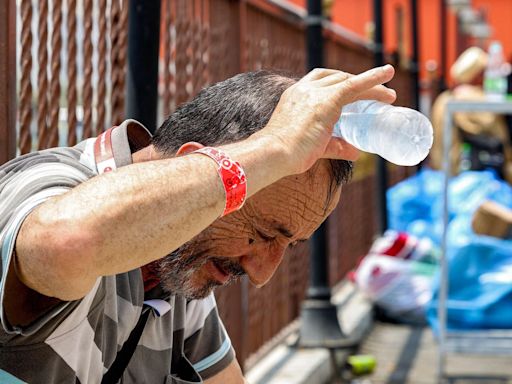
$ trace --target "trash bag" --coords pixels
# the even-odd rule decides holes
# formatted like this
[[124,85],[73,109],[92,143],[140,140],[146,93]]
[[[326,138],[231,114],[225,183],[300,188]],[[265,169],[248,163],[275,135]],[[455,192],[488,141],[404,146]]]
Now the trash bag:
[[[406,232],[419,238],[429,237],[438,247],[441,243],[443,228],[443,198],[444,176],[442,172],[425,168],[413,176],[395,185],[387,191],[389,228]],[[461,215],[471,215],[485,199],[493,200],[506,206],[512,206],[512,188],[506,183],[499,179],[495,172],[488,170],[486,171],[466,171],[451,179],[448,188],[448,218],[450,223],[457,217]]]
[[387,193],[389,228],[399,231],[411,233],[407,228],[416,221],[432,223],[437,219],[433,216],[433,203],[441,197],[443,188],[444,177],[442,172],[432,170],[425,168],[416,174],[390,188]]
[[[506,185],[503,181],[499,179],[496,173],[490,170],[485,171],[466,171],[451,179],[448,189],[448,209],[450,221],[458,215],[463,214],[472,214],[479,206],[482,202],[491,196],[495,196],[497,191],[501,191]],[[442,221],[442,198],[436,199],[435,216]]]
[[[489,329],[493,328],[504,329],[512,328],[512,241],[499,239],[491,237],[474,235],[471,240],[457,249],[451,248],[449,254],[449,271],[448,275],[449,287],[449,296],[447,302],[447,323],[448,329]],[[439,279],[437,277],[432,300],[428,306],[427,317],[434,330],[438,329],[437,311],[439,290]]]
[[407,260],[412,260],[434,264],[438,264],[439,258],[439,249],[433,245],[432,241],[428,238],[419,238],[404,232],[388,229],[383,235],[374,241],[368,253],[369,254],[377,254],[394,257]]
[[425,310],[432,293],[431,283],[438,266],[439,252],[433,245],[432,241],[428,239],[419,239],[406,233],[389,230],[374,242],[367,256],[363,258],[353,275],[356,284],[376,306],[385,317],[399,322],[415,324],[426,324]]
[[433,264],[410,260],[401,259],[396,257],[376,254],[368,254],[361,262],[355,274],[355,280],[358,286],[373,303],[385,313],[386,317],[405,323],[425,324],[425,307],[431,301],[432,290],[431,283],[437,267]]

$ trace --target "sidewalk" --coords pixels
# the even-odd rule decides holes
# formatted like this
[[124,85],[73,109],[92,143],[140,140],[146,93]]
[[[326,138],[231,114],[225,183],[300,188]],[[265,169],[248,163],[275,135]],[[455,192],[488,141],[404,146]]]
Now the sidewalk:
[[[366,378],[373,384],[437,384],[438,345],[429,327],[414,327],[403,325],[376,322],[371,332],[362,344],[358,353],[365,354],[370,354],[376,357],[377,365],[375,372]],[[448,374],[453,384],[512,384],[512,360],[510,356],[449,355],[447,362]]]
[[[255,365],[245,374],[249,384],[323,384],[331,381],[334,373],[333,369],[332,358],[328,350],[311,348],[307,349],[292,347],[298,337],[297,332],[293,332],[289,337],[270,351]],[[357,291],[352,283],[346,281],[341,284],[339,289],[334,291],[332,301],[338,308],[338,315],[343,332],[350,338],[361,339],[372,329],[373,315],[372,305]],[[345,361],[350,352],[341,351],[336,353],[335,357],[338,362],[338,366]]]
[[[417,327],[379,322],[374,322],[372,307],[350,282],[345,282],[332,299],[339,309],[338,314],[345,333],[352,337],[364,338],[357,352],[349,351],[341,351],[336,354],[337,365],[341,367],[349,354],[370,354],[376,358],[377,365],[373,374],[361,379],[360,383],[371,384],[438,384],[438,346],[429,327]],[[332,357],[326,349],[298,349],[290,347],[298,337],[296,331],[269,352],[245,374],[249,384],[328,384],[339,383],[333,370]],[[464,355],[449,355],[447,362],[450,384],[512,384],[512,357]]]

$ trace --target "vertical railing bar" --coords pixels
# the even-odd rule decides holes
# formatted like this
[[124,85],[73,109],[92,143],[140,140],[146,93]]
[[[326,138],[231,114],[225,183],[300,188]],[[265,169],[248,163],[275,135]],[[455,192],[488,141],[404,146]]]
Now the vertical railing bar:
[[170,95],[170,110],[171,112],[175,110],[177,105],[176,98],[176,52],[177,32],[176,27],[177,23],[176,10],[176,0],[170,0],[170,22],[172,26],[170,30],[171,41],[170,50],[170,63],[171,65],[169,69],[170,76],[169,81]]
[[32,54],[31,50],[33,41],[32,36],[32,3],[29,1],[23,1],[21,4],[21,67],[20,90],[20,104],[19,108],[20,134],[19,144],[21,155],[30,152],[32,145],[31,125],[32,119],[32,85],[31,81],[32,63]]
[[240,1],[240,65],[240,72],[245,72],[249,70],[250,66],[250,42],[247,35],[247,5],[245,0]]
[[77,18],[76,14],[77,0],[67,0],[67,30],[68,34],[67,41],[67,66],[68,76],[67,99],[67,113],[68,145],[71,146],[75,145],[77,141],[77,135],[76,131],[77,127],[77,117],[76,113],[77,99],[77,39],[76,34]]
[[194,0],[193,21],[193,34],[194,48],[192,53],[193,55],[193,74],[192,78],[193,84],[193,94],[194,96],[198,93],[202,86],[202,62],[201,58],[202,54],[202,25],[201,21],[202,7],[202,0]]
[[52,29],[51,44],[50,75],[50,92],[49,103],[50,109],[49,130],[49,134],[47,138],[47,142],[42,144],[47,148],[59,146],[59,122],[60,102],[61,90],[60,79],[61,59],[62,37],[61,31],[62,23],[62,0],[52,0]]
[[192,96],[193,92],[193,70],[194,72],[193,63],[193,56],[195,49],[195,45],[193,29],[193,19],[194,15],[193,12],[194,2],[189,0],[185,2],[185,20],[184,27],[186,43],[185,46],[185,77],[186,101],[190,100]]
[[208,86],[210,83],[210,63],[209,50],[211,42],[210,39],[210,0],[203,0],[202,17],[202,40],[203,42],[202,47],[204,47],[204,51],[201,52],[201,59],[203,71],[202,76],[204,86]]
[[105,126],[106,102],[107,102],[106,93],[106,86],[107,70],[106,66],[107,62],[107,20],[106,16],[107,0],[100,0],[99,5],[99,11],[98,15],[99,19],[98,50],[98,75],[97,90],[98,94],[97,103],[97,134],[105,130]]
[[0,121],[0,165],[11,159],[16,155],[16,0],[5,0],[0,3],[0,19],[2,22],[0,25],[0,114],[2,118]]
[[118,69],[115,68],[112,60],[113,56],[114,44],[114,37],[115,29],[113,21],[112,8],[111,4],[113,0],[109,0],[105,12],[108,16],[107,19],[108,23],[107,25],[108,31],[107,50],[108,48],[107,56],[106,60],[108,65],[107,70],[108,76],[107,91],[108,91],[106,103],[108,107],[107,108],[108,117],[107,118],[108,125],[112,125],[115,124],[114,116],[116,112],[114,109],[113,103],[114,95],[116,91],[113,86],[114,78],[114,72]]
[[176,69],[175,73],[176,81],[176,102],[177,106],[187,100],[186,83],[186,56],[185,52],[187,48],[186,44],[185,35],[186,34],[185,25],[183,20],[186,16],[186,4],[184,0],[176,0]]
[[119,55],[118,53],[120,49],[119,42],[120,39],[121,13],[118,0],[111,0],[110,7],[110,65],[111,69],[110,76],[111,92],[110,97],[111,103],[112,116],[111,120],[112,124],[116,124],[120,123],[119,114],[120,102],[119,97],[122,92],[119,89],[120,74],[119,73]]
[[48,88],[48,53],[47,49],[48,37],[48,0],[39,0],[38,41],[39,39],[38,50],[38,63],[39,67],[38,74],[38,83],[37,87],[38,101],[37,123],[38,131],[38,147],[39,149],[43,148],[47,140],[48,128],[47,129],[48,98],[47,94]]
[[123,0],[120,9],[120,21],[118,26],[119,42],[119,48],[117,52],[117,61],[116,65],[119,69],[118,78],[118,103],[116,119],[113,123],[118,123],[125,118],[126,114],[124,103],[125,91],[126,86],[127,66],[128,44],[128,29],[129,7],[129,0]]
[[84,55],[83,53],[84,68],[83,97],[82,101],[83,105],[83,139],[93,136],[93,123],[92,119],[93,97],[92,79],[93,67],[93,6],[93,0],[84,0]]
[[112,25],[110,11],[110,4],[112,0],[107,0],[104,7],[100,12],[103,12],[103,16],[105,17],[106,28],[105,45],[106,45],[104,58],[105,64],[105,95],[104,99],[105,109],[105,120],[103,124],[103,130],[109,128],[112,124],[112,107],[111,103],[112,97],[112,73],[113,69],[111,61],[112,39]]
[[128,24],[129,0],[125,0],[119,3],[119,0],[112,0],[111,7],[111,23],[112,27],[111,54],[111,64],[112,92],[111,96],[112,124],[118,124],[124,119],[125,115],[124,99],[127,68],[127,56]]
[[163,79],[163,113],[165,119],[170,113],[170,104],[171,96],[170,81],[171,43],[171,31],[172,27],[171,22],[171,0],[167,0],[162,4],[163,8],[163,16],[164,20],[162,29],[163,37],[163,43],[162,47],[163,51],[163,69],[162,73]]
[[160,45],[161,0],[156,0],[149,2],[142,0],[132,0],[130,3],[128,61],[128,68],[126,100],[126,115],[141,122],[149,131],[154,132],[157,124],[158,100],[158,72]]
[[92,72],[91,74],[92,78],[91,83],[92,91],[91,104],[90,111],[91,109],[92,132],[92,136],[96,136],[100,134],[102,130],[102,128],[98,120],[98,104],[99,106],[98,94],[99,80],[100,80],[98,67],[100,59],[99,54],[99,43],[101,38],[99,35],[99,2],[102,0],[85,0],[92,3],[92,32],[91,36],[92,48],[92,53],[91,57],[92,63]]

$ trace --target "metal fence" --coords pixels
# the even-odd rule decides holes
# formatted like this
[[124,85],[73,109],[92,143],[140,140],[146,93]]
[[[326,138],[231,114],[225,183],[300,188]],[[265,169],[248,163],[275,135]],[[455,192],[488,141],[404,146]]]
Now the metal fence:
[[116,0],[81,1],[77,0],[18,0],[17,33],[19,51],[17,69],[19,102],[17,127],[19,134],[18,149],[21,154],[40,149],[61,145],[73,145],[81,139],[97,135],[113,122],[122,120],[124,113],[124,90],[126,59],[127,27],[127,2]]
[[[123,120],[125,91],[128,0],[7,0],[0,5],[0,19],[11,21],[0,26],[0,111],[17,111],[17,139],[15,144],[12,135],[14,120],[0,122],[0,163],[15,154],[58,145],[73,145],[79,140],[92,136]],[[162,0],[161,19],[159,81],[159,122],[180,104],[190,99],[203,87],[243,71],[265,68],[280,69],[299,75],[303,74],[305,66],[304,12],[283,1],[266,0]],[[220,311],[242,364],[259,349],[296,318],[307,286],[309,269],[308,244],[303,244],[289,251],[272,281],[261,289],[254,288],[246,281],[218,290],[217,297]],[[371,172],[344,187],[341,203],[330,218],[329,239],[331,283],[339,282],[345,274],[368,249],[376,230],[375,181]],[[325,29],[326,66],[356,72],[370,68],[373,62],[371,49],[331,24]],[[409,105],[409,74],[399,69],[391,85],[398,90],[400,104]],[[17,21],[16,45],[18,49],[15,77],[13,70],[13,36],[9,37],[14,23],[14,7]],[[405,169],[393,167],[390,178],[395,181],[407,175]],[[13,97],[13,84],[17,84],[17,97]]]

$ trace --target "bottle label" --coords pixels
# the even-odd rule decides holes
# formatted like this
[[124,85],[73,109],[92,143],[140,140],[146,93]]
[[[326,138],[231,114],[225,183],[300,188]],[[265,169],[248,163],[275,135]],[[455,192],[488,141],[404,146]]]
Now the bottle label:
[[486,93],[502,94],[506,94],[507,92],[507,82],[506,78],[502,77],[488,77],[484,79],[484,89]]

